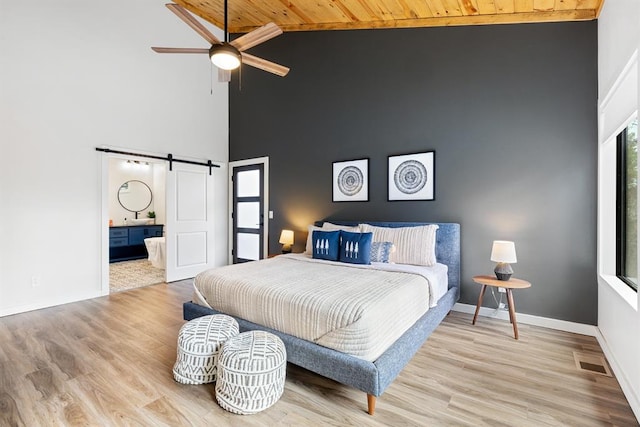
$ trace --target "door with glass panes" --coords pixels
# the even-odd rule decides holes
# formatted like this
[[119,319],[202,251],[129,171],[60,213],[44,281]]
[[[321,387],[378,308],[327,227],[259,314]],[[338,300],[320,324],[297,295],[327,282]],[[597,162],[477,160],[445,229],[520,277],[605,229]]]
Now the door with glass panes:
[[232,251],[233,263],[240,263],[264,258],[264,228],[265,224],[264,217],[264,163],[232,167],[232,189],[233,193],[232,204],[232,221],[233,247]]

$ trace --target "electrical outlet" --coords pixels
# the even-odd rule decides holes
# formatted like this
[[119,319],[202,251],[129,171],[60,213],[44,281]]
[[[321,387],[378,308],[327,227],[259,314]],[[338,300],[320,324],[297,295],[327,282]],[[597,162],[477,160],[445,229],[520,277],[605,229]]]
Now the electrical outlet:
[[505,307],[505,303],[501,302],[500,302],[498,306],[499,309],[504,309]]
[[41,279],[40,276],[32,276],[31,279],[31,285],[34,289],[35,288],[40,286]]
[[506,292],[505,288],[501,287],[499,287],[498,290],[500,293],[506,293]]

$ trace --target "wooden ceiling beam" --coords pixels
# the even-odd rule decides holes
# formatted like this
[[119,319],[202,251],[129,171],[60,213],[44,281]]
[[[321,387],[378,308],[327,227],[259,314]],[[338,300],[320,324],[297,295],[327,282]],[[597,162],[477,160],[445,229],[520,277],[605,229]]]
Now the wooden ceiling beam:
[[[349,30],[362,29],[405,28],[480,25],[505,24],[554,22],[575,21],[584,21],[597,19],[594,10],[568,10],[566,11],[538,12],[534,13],[517,13],[493,15],[479,15],[457,16],[388,20],[349,22],[319,23],[292,25],[280,25],[283,31]],[[244,33],[252,31],[256,26],[231,28],[230,31],[234,33]]]
[[[595,20],[605,0],[315,0],[311,2],[307,0],[229,0],[229,32],[234,33],[246,33],[272,21],[285,31],[303,31],[425,27],[532,23]],[[205,20],[223,29],[222,14],[223,0],[173,0]]]

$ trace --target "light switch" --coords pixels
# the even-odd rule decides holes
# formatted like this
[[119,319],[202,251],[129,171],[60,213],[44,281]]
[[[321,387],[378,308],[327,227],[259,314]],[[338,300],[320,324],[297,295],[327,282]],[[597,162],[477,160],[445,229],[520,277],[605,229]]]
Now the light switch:
[[273,211],[270,210],[268,213],[268,215],[269,219],[273,219],[274,215],[273,217]]

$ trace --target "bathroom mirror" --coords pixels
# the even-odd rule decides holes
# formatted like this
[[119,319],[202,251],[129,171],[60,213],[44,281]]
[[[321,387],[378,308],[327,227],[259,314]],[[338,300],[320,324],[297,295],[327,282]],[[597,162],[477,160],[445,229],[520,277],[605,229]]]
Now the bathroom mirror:
[[146,209],[149,207],[152,201],[152,192],[148,185],[141,181],[137,180],[130,180],[121,185],[118,191],[118,200],[122,207],[127,210],[136,213],[136,219],[137,217],[137,213]]

